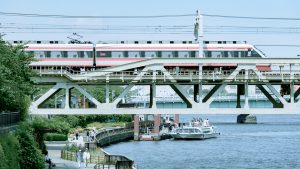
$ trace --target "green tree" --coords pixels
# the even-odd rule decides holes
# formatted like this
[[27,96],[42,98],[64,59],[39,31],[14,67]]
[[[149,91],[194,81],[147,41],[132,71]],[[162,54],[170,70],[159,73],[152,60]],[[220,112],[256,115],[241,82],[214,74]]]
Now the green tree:
[[24,52],[24,46],[20,45],[16,46],[13,46],[4,42],[0,38],[0,80],[1,78],[0,85],[0,111],[19,111],[21,114],[21,118],[25,120],[27,108],[30,103],[30,96],[33,91],[32,82],[31,84],[30,78],[33,74],[32,70],[28,66],[33,59],[33,55],[29,55]]
[[7,162],[3,149],[1,143],[0,146],[0,160],[1,164],[0,165],[0,169],[7,169],[8,167],[7,166]]
[[17,137],[19,141],[20,146],[19,153],[20,162],[20,166],[22,166],[22,169],[41,169],[45,168],[43,155],[42,154],[40,148],[39,150],[33,136],[31,126],[30,128],[29,124],[24,123],[22,124],[21,124],[19,129],[17,132]]
[[15,135],[13,134],[5,134],[7,135],[2,135],[0,141],[1,144],[6,157],[7,163],[7,169],[16,169],[20,168],[19,164],[19,160],[18,151],[20,148],[19,143]]

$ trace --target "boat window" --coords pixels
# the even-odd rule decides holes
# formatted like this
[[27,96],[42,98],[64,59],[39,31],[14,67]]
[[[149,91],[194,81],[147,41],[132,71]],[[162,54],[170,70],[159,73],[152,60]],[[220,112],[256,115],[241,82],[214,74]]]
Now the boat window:
[[183,133],[190,133],[190,130],[188,129],[183,129]]

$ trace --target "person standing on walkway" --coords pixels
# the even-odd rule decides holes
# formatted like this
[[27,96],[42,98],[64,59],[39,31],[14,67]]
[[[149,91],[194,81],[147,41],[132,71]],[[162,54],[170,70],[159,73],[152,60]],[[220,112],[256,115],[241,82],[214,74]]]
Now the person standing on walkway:
[[76,155],[76,157],[78,164],[78,168],[81,168],[82,157],[81,154],[81,150],[79,150]]
[[91,141],[90,140],[90,131],[88,131],[86,132],[87,138],[87,142]]
[[90,154],[88,150],[88,148],[86,148],[85,152],[83,154],[83,158],[85,166],[86,168],[88,166],[88,162],[90,158]]

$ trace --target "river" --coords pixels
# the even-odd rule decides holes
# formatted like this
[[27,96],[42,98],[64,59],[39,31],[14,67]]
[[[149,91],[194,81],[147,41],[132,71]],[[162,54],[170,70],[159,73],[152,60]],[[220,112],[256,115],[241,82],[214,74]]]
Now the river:
[[[235,124],[236,116],[230,115],[208,115],[200,117],[209,119],[218,129],[221,134],[219,138],[204,140],[191,140],[187,141],[181,140],[172,140],[174,139],[152,142],[142,141],[138,142],[132,141],[119,143],[105,148],[106,151],[112,154],[120,154],[125,155],[134,160],[137,165],[138,169],[187,169],[210,168],[223,169],[228,168],[232,169],[239,168],[292,168],[290,169],[300,168],[300,116],[294,115],[257,115],[258,124]],[[191,118],[201,116],[182,115],[179,122],[189,122]]]

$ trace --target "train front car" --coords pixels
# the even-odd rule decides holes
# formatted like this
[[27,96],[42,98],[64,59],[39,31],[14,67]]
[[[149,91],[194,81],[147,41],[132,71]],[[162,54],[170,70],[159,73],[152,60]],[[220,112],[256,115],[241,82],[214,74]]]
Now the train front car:
[[52,44],[48,43],[40,44],[35,44],[31,43],[26,45],[25,51],[29,53],[32,53],[34,56],[38,61],[34,62],[29,65],[32,67],[51,67],[53,68],[66,67],[70,68],[74,70],[79,70],[83,68],[87,68],[88,69],[93,67],[93,45],[91,44]]
[[[113,43],[97,44],[96,47],[96,59],[97,67],[106,67],[115,66],[128,63],[147,59],[156,58],[199,58],[199,43],[192,41],[136,41],[130,42],[122,41]],[[252,45],[237,41],[204,41],[204,51],[203,53],[205,58],[259,58],[266,57]],[[168,69],[174,69],[174,71],[182,71],[191,70],[195,69],[195,72],[198,68],[198,64],[194,64],[178,65],[167,64],[163,65]],[[206,64],[208,65],[203,65],[205,70],[211,70],[218,69],[229,70],[234,68],[238,65],[230,64],[231,65],[216,64]],[[260,65],[256,67],[260,70],[269,70],[271,66],[267,65]]]

